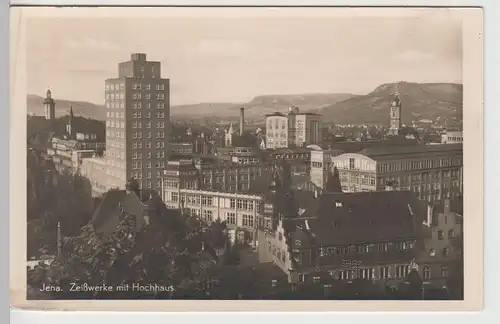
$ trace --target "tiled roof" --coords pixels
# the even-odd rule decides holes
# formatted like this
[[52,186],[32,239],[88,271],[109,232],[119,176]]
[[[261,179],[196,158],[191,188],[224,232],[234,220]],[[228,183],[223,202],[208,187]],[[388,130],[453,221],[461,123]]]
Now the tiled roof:
[[320,196],[319,203],[316,213],[316,218],[304,220],[300,218],[293,220],[298,228],[294,234],[306,245],[344,245],[376,241],[388,241],[416,237],[420,232],[421,225],[426,216],[425,202],[418,200],[413,193],[404,191],[383,191],[379,192],[345,193],[327,193]]

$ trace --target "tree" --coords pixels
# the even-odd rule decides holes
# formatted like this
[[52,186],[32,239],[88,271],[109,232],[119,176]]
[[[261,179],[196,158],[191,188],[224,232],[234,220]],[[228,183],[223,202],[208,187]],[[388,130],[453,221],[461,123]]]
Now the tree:
[[[201,262],[200,250],[192,249],[193,245],[189,246],[191,238],[188,234],[183,240],[176,239],[173,234],[164,227],[163,220],[153,218],[148,226],[137,231],[135,215],[123,214],[121,222],[112,235],[105,235],[96,233],[91,225],[84,227],[81,234],[77,237],[71,238],[64,243],[64,252],[61,258],[49,265],[39,266],[28,272],[28,285],[36,289],[44,284],[60,286],[64,290],[59,292],[52,292],[51,296],[60,299],[87,298],[136,298],[149,296],[155,298],[174,298],[173,292],[167,291],[156,291],[150,292],[130,290],[119,292],[115,289],[120,286],[138,284],[145,286],[151,284],[160,287],[172,286],[185,293],[195,293],[204,274],[205,263]],[[78,286],[85,284],[92,287],[102,285],[111,286],[114,291],[108,292],[85,291],[77,292],[69,291],[70,283],[74,283]]]

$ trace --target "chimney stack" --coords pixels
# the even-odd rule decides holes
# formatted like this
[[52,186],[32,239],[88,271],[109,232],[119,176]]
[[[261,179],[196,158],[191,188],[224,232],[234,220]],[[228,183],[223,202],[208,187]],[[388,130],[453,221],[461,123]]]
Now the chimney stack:
[[62,240],[61,229],[61,225],[59,221],[57,224],[57,253],[56,258],[58,259],[62,257]]
[[239,135],[241,136],[243,135],[244,125],[244,120],[245,122],[244,115],[244,108],[240,108],[240,126]]

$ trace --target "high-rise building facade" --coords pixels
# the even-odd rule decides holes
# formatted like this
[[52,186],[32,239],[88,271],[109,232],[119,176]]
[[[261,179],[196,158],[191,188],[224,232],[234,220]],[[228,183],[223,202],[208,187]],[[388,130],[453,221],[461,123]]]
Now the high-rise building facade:
[[321,144],[323,138],[321,120],[321,115],[312,113],[300,113],[298,107],[290,107],[287,115],[277,112],[266,116],[266,128],[267,148],[276,149],[290,147],[301,147],[313,144]]
[[321,144],[323,139],[322,132],[321,119],[321,115],[316,114],[312,113],[301,113],[294,116],[295,121],[294,125],[294,129],[289,131],[289,133],[294,133],[295,135],[294,142],[290,143],[298,147],[314,144]]
[[132,177],[138,180],[141,189],[154,189],[161,193],[163,171],[169,158],[168,141],[170,132],[169,79],[161,78],[161,62],[146,61],[146,54],[133,53],[130,61],[118,63],[118,78],[108,79],[105,82],[106,114],[106,148],[107,188],[123,188],[127,180]]
[[267,142],[266,144],[266,148],[273,149],[284,148],[288,147],[289,129],[288,123],[289,121],[287,116],[281,113],[277,112],[276,113],[270,114],[266,116],[266,138]]

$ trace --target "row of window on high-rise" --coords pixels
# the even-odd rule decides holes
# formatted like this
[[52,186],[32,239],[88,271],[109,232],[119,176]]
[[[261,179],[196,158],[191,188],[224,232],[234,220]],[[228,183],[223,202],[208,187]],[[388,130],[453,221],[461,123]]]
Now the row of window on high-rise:
[[[133,121],[131,125],[132,128],[142,128],[142,124],[143,125],[141,121]],[[157,122],[156,123],[156,128],[165,128],[165,122],[161,121]],[[150,121],[144,123],[145,128],[151,128],[151,124],[152,125]]]
[[[150,90],[154,89],[157,91],[164,91],[165,89],[165,85],[160,83],[155,85],[155,87],[151,87],[151,84],[144,84],[144,86],[140,83],[133,83],[132,85],[132,89],[135,90],[143,90],[152,91]],[[105,86],[105,91],[124,90],[125,88],[125,84],[123,83],[106,83]]]
[[[152,138],[152,133],[150,132],[132,132],[132,139]],[[165,136],[165,132],[156,132],[156,137],[157,139],[166,137]],[[144,137],[143,135],[144,133]]]
[[[109,109],[125,109],[125,101],[123,100],[107,100],[106,103],[106,107]],[[142,109],[143,105],[141,101],[133,101],[129,106],[133,109]],[[162,101],[158,101],[155,106],[157,110],[161,110],[165,109],[165,103]],[[152,108],[151,102],[146,102],[144,106],[147,110]],[[139,98],[135,98],[133,99],[137,99]]]
[[[144,112],[144,118],[141,111],[134,111],[131,116],[131,118],[137,119],[146,118],[146,119],[151,118],[151,112],[148,111]],[[165,118],[165,113],[161,111],[160,112],[156,112],[156,117],[157,119],[161,119]],[[112,111],[111,114],[113,113]],[[111,117],[113,117],[112,115]]]
[[[150,159],[152,158],[152,152],[144,152],[144,156],[142,151],[134,151],[132,154],[132,159],[135,160],[142,160],[143,158]],[[155,158],[158,159],[164,159],[165,157],[165,152],[163,151],[156,151],[155,154]]]
[[[132,141],[132,149],[142,149],[143,147],[149,149],[153,148],[152,147],[152,145],[151,141],[143,140],[139,140],[141,141]],[[157,149],[161,149],[165,148],[165,141],[161,140],[163,141],[156,141],[155,144],[156,144],[155,147]],[[143,144],[144,142],[144,146]]]

